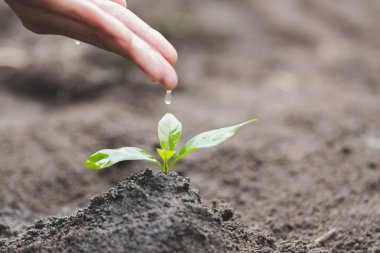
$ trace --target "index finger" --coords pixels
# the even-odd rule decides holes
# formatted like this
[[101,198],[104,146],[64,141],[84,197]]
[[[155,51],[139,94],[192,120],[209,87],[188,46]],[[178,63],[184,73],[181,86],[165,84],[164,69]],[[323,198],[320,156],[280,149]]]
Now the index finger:
[[100,0],[90,0],[100,8],[122,22],[125,26],[142,39],[161,54],[169,63],[174,64],[176,63],[178,57],[177,52],[173,46],[169,43],[163,35],[151,27],[132,12],[130,10],[123,8],[118,5],[111,2]]
[[132,35],[131,31],[127,28],[119,21],[110,15],[106,13],[99,8],[97,6],[86,0],[57,0],[53,1],[45,0],[39,0],[44,4],[44,8],[45,8],[60,14],[60,15],[68,17],[76,21],[81,22],[90,26],[98,30],[108,36],[116,40],[129,44],[131,39]]

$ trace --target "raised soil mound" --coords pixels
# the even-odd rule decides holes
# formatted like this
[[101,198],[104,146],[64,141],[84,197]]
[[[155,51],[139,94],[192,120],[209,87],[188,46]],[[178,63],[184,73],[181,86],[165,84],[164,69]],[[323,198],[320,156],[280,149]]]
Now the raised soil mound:
[[73,216],[40,220],[15,237],[4,241],[0,241],[0,252],[113,252],[192,252],[196,253],[209,252],[309,252],[318,253],[326,251],[304,242],[287,242],[277,243],[269,236],[246,228],[236,220],[232,210],[216,202],[211,207],[203,203],[197,190],[190,189],[189,178],[182,177],[176,173],[154,175],[150,169],[136,175],[132,175],[109,191],[92,199],[88,208],[77,211]]

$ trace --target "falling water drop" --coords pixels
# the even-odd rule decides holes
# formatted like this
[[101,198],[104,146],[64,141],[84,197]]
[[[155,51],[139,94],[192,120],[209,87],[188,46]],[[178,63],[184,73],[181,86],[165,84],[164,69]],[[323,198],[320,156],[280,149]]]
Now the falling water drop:
[[75,44],[78,45],[82,44],[81,43],[81,41],[77,40],[75,40]]
[[166,93],[165,97],[164,101],[165,99],[165,104],[170,105],[172,102],[172,93],[171,95],[172,91],[171,90],[167,90]]

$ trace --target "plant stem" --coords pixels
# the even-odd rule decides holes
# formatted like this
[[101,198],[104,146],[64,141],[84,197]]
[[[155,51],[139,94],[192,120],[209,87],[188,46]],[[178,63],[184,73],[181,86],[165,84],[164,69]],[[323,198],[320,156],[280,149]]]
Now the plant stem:
[[166,174],[168,173],[168,166],[167,159],[164,159],[163,162],[164,162],[163,169],[163,173]]

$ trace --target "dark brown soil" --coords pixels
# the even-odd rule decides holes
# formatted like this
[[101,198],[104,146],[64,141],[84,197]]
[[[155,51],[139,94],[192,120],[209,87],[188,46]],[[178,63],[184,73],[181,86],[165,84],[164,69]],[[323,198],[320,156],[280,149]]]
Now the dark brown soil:
[[109,189],[132,173],[140,171],[147,164],[131,162],[121,164],[100,172],[87,171],[81,165],[89,154],[106,147],[136,146],[153,150],[157,143],[156,122],[168,111],[173,113],[184,123],[184,140],[202,131],[233,124],[255,117],[260,121],[242,130],[237,137],[220,147],[194,153],[177,166],[176,172],[191,178],[192,186],[200,190],[203,202],[224,201],[235,210],[234,217],[256,234],[268,234],[275,242],[277,249],[287,252],[314,244],[317,239],[321,247],[331,252],[380,252],[380,31],[378,27],[380,4],[373,0],[316,1],[214,0],[195,1],[171,0],[158,3],[152,0],[132,1],[128,5],[172,41],[179,51],[180,61],[176,67],[180,78],[179,88],[173,92],[173,104],[168,107],[163,104],[164,90],[148,82],[139,70],[126,60],[86,45],[76,46],[72,40],[50,36],[42,37],[26,32],[4,3],[0,3],[0,237],[7,242],[37,219],[54,216],[63,217],[89,205],[89,198]]
[[302,252],[306,249],[312,252],[328,252],[311,245],[299,245],[295,246],[289,243],[276,246],[275,241],[266,235],[247,230],[244,226],[236,221],[232,210],[214,201],[213,207],[208,207],[202,202],[197,190],[190,189],[189,178],[183,178],[176,173],[154,176],[151,170],[147,170],[143,173],[131,176],[106,193],[92,199],[88,208],[76,212],[73,216],[36,221],[34,225],[28,228],[16,238],[5,242],[0,242],[0,250],[6,252],[148,252],[279,252],[288,247],[292,247],[292,252]]

